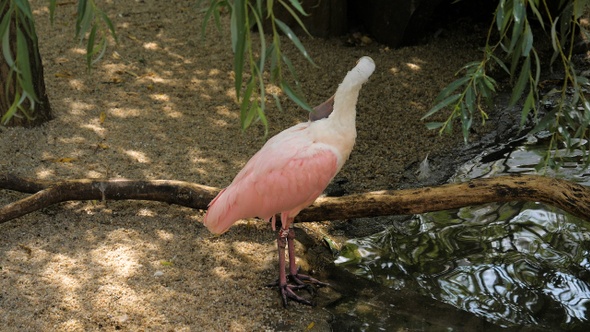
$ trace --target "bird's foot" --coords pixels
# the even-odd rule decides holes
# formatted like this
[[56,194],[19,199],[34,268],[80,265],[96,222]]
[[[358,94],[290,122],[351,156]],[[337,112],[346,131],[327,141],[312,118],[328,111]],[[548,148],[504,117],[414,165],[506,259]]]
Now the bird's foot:
[[284,285],[279,285],[279,290],[283,303],[283,305],[286,309],[288,302],[288,300],[292,300],[302,304],[311,306],[315,306],[315,303],[312,302],[296,294],[295,291],[300,289],[305,288],[312,293],[310,290],[309,285],[299,285],[288,284]]
[[315,289],[313,286],[321,287],[330,286],[329,283],[322,282],[314,278],[304,274],[297,273],[287,275],[288,282],[283,285],[282,286],[278,280],[267,286],[274,287],[278,286],[284,307],[287,307],[288,301],[290,300],[307,305],[314,306],[316,304],[296,294],[296,290],[306,289],[310,295],[315,295]]
[[303,285],[305,286],[314,285],[318,287],[323,287],[330,286],[330,284],[318,280],[305,274],[295,273],[296,274],[291,274],[289,275],[289,279],[293,280],[297,285]]

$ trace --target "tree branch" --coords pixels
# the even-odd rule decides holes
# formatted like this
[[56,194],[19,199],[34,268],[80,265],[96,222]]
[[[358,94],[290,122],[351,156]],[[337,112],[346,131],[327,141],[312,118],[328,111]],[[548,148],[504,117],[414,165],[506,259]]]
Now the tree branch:
[[[415,214],[457,208],[472,205],[494,202],[523,201],[536,201],[548,204],[590,221],[590,188],[564,180],[532,175],[511,175],[499,177],[472,180],[462,183],[445,184],[440,186],[390,191],[380,191],[337,197],[321,197],[310,207],[302,211],[295,220],[299,222],[351,219],[352,218]],[[25,198],[0,208],[0,223],[13,219],[60,202],[86,200],[147,200],[163,202],[198,209],[206,209],[208,204],[220,190],[216,188],[182,181],[160,180],[149,181],[116,179],[108,180],[94,180],[88,179],[57,181],[48,181],[23,178],[10,174],[2,174],[0,178],[0,189],[4,189],[33,194]]]

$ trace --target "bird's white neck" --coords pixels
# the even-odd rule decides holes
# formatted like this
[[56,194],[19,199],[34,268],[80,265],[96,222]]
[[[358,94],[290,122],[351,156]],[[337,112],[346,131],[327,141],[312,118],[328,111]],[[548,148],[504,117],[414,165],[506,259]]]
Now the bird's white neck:
[[369,57],[363,57],[358,61],[356,66],[351,70],[347,74],[337,90],[334,99],[334,110],[329,119],[337,123],[348,130],[354,130],[355,126],[356,111],[356,107],[360,90],[362,86],[373,72],[375,68],[374,61]]

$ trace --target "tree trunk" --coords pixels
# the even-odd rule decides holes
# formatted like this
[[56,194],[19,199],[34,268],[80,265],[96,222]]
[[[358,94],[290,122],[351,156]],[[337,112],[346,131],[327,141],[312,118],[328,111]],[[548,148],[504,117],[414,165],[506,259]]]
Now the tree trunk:
[[[20,15],[20,21],[15,21],[15,15],[12,15],[9,25],[10,32],[9,36],[10,52],[15,60],[16,59],[17,49],[17,29],[22,31],[27,45],[30,70],[31,70],[32,84],[37,100],[32,110],[31,103],[26,99],[22,106],[27,111],[31,118],[29,118],[18,112],[4,125],[11,126],[24,126],[26,127],[35,126],[46,122],[52,118],[50,104],[46,92],[44,80],[42,61],[40,56],[36,34],[34,27],[34,23],[23,15]],[[0,118],[6,114],[15,101],[16,93],[22,93],[22,88],[17,82],[17,73],[11,69],[8,63],[4,57],[0,56],[0,95]],[[5,5],[1,10],[0,18],[3,18],[8,12],[11,4],[11,0],[7,0],[6,2],[2,1]],[[31,37],[27,32],[33,33]]]

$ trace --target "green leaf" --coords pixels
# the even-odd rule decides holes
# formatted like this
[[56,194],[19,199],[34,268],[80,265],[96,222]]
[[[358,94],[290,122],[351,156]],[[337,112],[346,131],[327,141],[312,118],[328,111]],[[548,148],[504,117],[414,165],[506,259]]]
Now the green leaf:
[[[304,30],[307,35],[311,35],[304,24],[299,17],[296,12],[294,12],[292,8],[285,3],[284,1],[280,0],[279,1],[288,12],[289,10],[290,15],[296,20],[300,27]],[[296,0],[291,0],[291,2],[299,2]],[[306,15],[308,15],[304,12],[303,14]]]
[[560,44],[558,38],[556,30],[557,24],[559,20],[559,17],[557,17],[553,23],[552,27],[551,28],[551,40],[553,49],[557,52],[559,50],[558,45]]
[[93,52],[96,34],[97,26],[93,25],[88,38],[86,48],[86,55],[87,67],[90,68],[91,66]]
[[16,64],[20,72],[20,77],[19,82],[23,90],[27,92],[31,96],[36,99],[35,90],[33,86],[32,75],[30,66],[28,45],[27,42],[26,37],[20,29],[17,29],[17,45]]
[[107,42],[106,38],[102,37],[99,43],[99,44],[94,47],[93,50],[92,54],[93,56],[98,53],[92,62],[91,61],[91,66],[101,60],[105,53],[107,48]]
[[522,65],[520,74],[518,79],[516,83],[511,97],[509,102],[509,106],[515,105],[522,95],[525,87],[531,75],[530,68],[530,57],[527,57]]
[[442,122],[427,122],[426,125],[427,129],[432,130],[441,128],[446,123]]
[[101,11],[100,13],[103,21],[105,22],[110,31],[112,36],[115,40],[115,42],[119,43],[118,42],[118,38],[113,24],[109,17],[103,12]]
[[[3,125],[6,125],[11,118],[15,115],[18,109],[18,102],[15,100],[0,120]],[[15,96],[15,99],[20,99],[20,94],[19,96],[18,91]]]
[[264,109],[263,107],[259,107],[257,108],[256,108],[258,116],[258,117],[261,121],[262,122],[265,129],[265,133],[264,136],[266,137],[268,134],[268,121],[265,114]]
[[470,77],[466,76],[464,76],[454,81],[444,88],[435,99],[435,103],[446,98],[458,88],[466,83],[470,80]]
[[[260,38],[260,58],[257,65],[261,83],[263,82],[262,78],[262,74],[264,71],[266,61],[267,51],[266,46],[266,42],[265,38]],[[250,6],[252,9],[252,13],[256,23],[260,36],[264,36],[264,31],[263,24],[261,18],[262,15],[261,8],[257,8]]]
[[529,7],[536,17],[538,22],[543,30],[545,29],[544,24],[544,20],[542,16],[537,7],[536,1],[528,1]]
[[574,8],[573,9],[573,18],[574,20],[578,20],[584,13],[585,8],[588,4],[588,1],[576,0],[574,0],[573,3]]
[[533,90],[530,90],[526,99],[523,105],[522,111],[521,112],[521,116],[520,127],[523,128],[526,123],[527,118],[531,110],[533,109],[534,101],[535,100]]
[[457,101],[461,97],[461,93],[458,93],[453,95],[449,96],[440,102],[428,111],[421,119],[422,120],[423,120],[439,111],[440,110],[444,108]]
[[88,30],[90,26],[91,19],[93,18],[93,13],[92,6],[90,6],[87,0],[79,0],[78,7],[76,25],[76,36],[81,41],[85,34]]
[[296,9],[303,15],[307,16],[308,15],[304,10],[301,5],[300,1],[296,0],[290,0],[291,5]]
[[248,128],[251,122],[252,117],[250,116],[251,104],[252,104],[251,99],[252,94],[255,84],[254,80],[250,79],[246,86],[246,87],[241,104],[240,111],[240,121],[243,129]]
[[471,85],[466,88],[465,93],[465,99],[464,103],[467,108],[469,112],[469,114],[473,114],[475,110],[476,100],[476,92],[474,91],[474,87],[475,86]]
[[2,38],[2,50],[3,56],[6,62],[11,69],[16,69],[15,62],[13,58],[11,48],[10,41],[9,36],[10,38],[10,26],[9,24],[11,15],[7,13],[0,23],[0,31],[3,31]]
[[483,76],[481,80],[482,80],[485,85],[491,92],[495,92],[496,91],[495,88],[497,84],[495,80],[492,77],[488,76]]
[[527,21],[524,28],[523,37],[522,35],[523,40],[521,46],[522,44],[522,55],[526,57],[527,56],[529,56],[529,52],[531,51],[533,44],[533,35],[530,27]]
[[502,0],[498,6],[496,10],[496,21],[497,29],[502,35],[505,30],[512,20],[512,15],[513,7],[511,6],[505,6],[506,2],[506,1]]
[[[512,35],[511,37],[509,46],[507,50],[507,53],[512,53],[515,49],[516,45],[521,39],[520,37],[523,33],[524,20],[516,22],[515,23],[512,28]],[[513,60],[515,58],[514,54],[513,56]],[[519,53],[521,53],[521,50],[519,50]],[[516,57],[520,56],[521,55],[517,55]]]
[[490,58],[496,62],[500,67],[501,68],[507,73],[505,74],[510,74],[510,70],[508,70],[508,66],[507,68],[505,63],[504,65],[504,61],[501,60],[496,56],[490,53]]
[[240,93],[242,82],[244,62],[244,57],[246,42],[246,36],[247,30],[245,22],[245,4],[244,0],[236,0],[234,4],[234,9],[232,12],[232,16],[231,20],[232,24],[232,43],[234,51],[235,88],[238,101],[240,98]]
[[277,94],[272,94],[273,97],[275,101],[275,103],[279,112],[283,112],[283,109],[279,98]]
[[22,0],[12,0],[13,4],[14,2],[20,10],[19,12],[24,15],[27,19],[32,21],[34,20],[30,6],[28,1]]
[[535,76],[533,84],[534,89],[536,90],[540,80],[541,70],[541,63],[537,53],[535,49],[533,49],[532,52],[535,58]]
[[56,7],[56,0],[50,0],[49,3],[50,21],[53,25],[54,20],[54,16]]
[[302,44],[299,39],[287,25],[283,22],[278,19],[275,19],[275,22],[279,28],[293,43],[299,50],[306,59],[311,63],[315,65],[313,61],[305,48]]
[[460,104],[461,112],[461,118],[462,132],[464,140],[464,143],[468,143],[469,131],[471,127],[472,123],[472,115],[467,109],[465,106],[465,102]]
[[281,89],[285,92],[286,95],[298,105],[304,109],[309,112],[311,112],[314,110],[289,86],[287,82],[283,80],[280,84]]
[[523,0],[514,0],[513,3],[513,18],[516,23],[518,23],[524,21],[526,17],[526,12],[525,1]]
[[268,16],[266,17],[271,17],[269,16],[273,13],[273,9],[274,1],[272,0],[267,0],[267,10]]
[[[207,25],[211,18],[211,17],[215,17],[216,26],[218,30],[221,30],[221,25],[219,19],[219,12],[217,9],[219,8],[220,4],[219,2],[213,2],[213,0],[209,4],[208,8],[205,13],[201,26],[201,34],[203,38],[207,35],[205,34],[207,26]],[[199,0],[197,4],[199,6],[202,1],[203,0]]]

